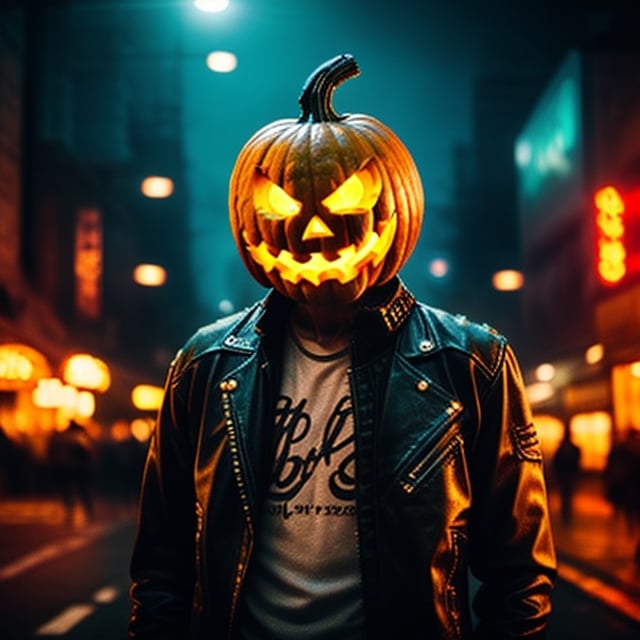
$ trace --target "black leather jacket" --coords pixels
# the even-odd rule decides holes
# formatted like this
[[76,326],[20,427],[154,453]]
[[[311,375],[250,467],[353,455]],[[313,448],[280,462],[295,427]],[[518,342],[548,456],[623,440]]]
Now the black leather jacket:
[[[419,303],[401,286],[390,304],[362,315],[352,343],[352,366],[349,373],[356,430],[358,529],[367,638],[492,638],[538,638],[544,636],[556,566],[549,520],[539,443],[526,400],[518,364],[506,340],[491,329]],[[269,436],[273,404],[279,390],[281,341],[289,302],[273,291],[263,301],[244,311],[199,330],[180,351],[168,373],[165,398],[150,446],[143,482],[138,532],[131,564],[132,602],[129,636],[140,639],[183,638],[233,639],[257,529],[272,454]],[[473,594],[473,615],[468,604]]]

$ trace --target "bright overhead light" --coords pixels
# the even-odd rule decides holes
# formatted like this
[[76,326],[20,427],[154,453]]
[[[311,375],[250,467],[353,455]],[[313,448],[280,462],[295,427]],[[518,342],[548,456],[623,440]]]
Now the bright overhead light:
[[194,0],[194,6],[198,9],[204,12],[208,12],[212,13],[219,12],[223,11],[228,8],[229,4],[229,0]]
[[441,278],[447,275],[449,268],[448,262],[442,258],[434,258],[429,264],[429,271],[432,276],[437,278]]
[[529,402],[533,405],[546,401],[554,396],[554,387],[548,382],[537,382],[531,384],[526,387],[526,394]]
[[141,191],[147,198],[166,198],[172,195],[174,188],[174,183],[170,178],[161,176],[149,176],[142,181],[141,187]]
[[585,352],[585,360],[587,364],[596,364],[602,360],[604,356],[604,346],[598,342],[597,344],[591,345]]
[[162,266],[154,264],[141,264],[136,266],[133,272],[133,278],[136,283],[143,286],[154,287],[162,286],[166,281],[167,276],[166,271]]
[[132,435],[137,441],[142,443],[147,441],[150,437],[153,430],[154,423],[152,420],[145,418],[137,418],[131,422],[130,429]]
[[237,65],[237,58],[233,53],[224,51],[214,51],[207,56],[206,63],[208,68],[214,72],[223,73],[227,73],[236,69]]
[[524,283],[524,277],[521,271],[508,269],[506,270],[497,271],[492,278],[492,284],[495,289],[501,291],[513,291],[521,289]]
[[77,353],[68,357],[63,364],[62,375],[64,382],[79,388],[104,392],[111,386],[111,374],[108,365],[102,360],[87,353]]
[[543,363],[536,368],[535,373],[536,379],[540,382],[551,382],[555,376],[555,367],[550,363]]
[[223,299],[218,303],[218,308],[221,313],[228,314],[232,313],[234,310],[234,306],[233,302],[227,299]]
[[140,410],[156,411],[161,406],[163,397],[163,388],[155,385],[139,384],[132,389],[131,396],[132,402],[135,407]]

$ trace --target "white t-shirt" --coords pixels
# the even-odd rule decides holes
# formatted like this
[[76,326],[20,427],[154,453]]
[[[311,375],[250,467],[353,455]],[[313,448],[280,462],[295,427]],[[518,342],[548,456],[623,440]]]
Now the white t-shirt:
[[274,638],[281,640],[355,640],[363,637],[361,578],[358,554],[356,511],[355,438],[352,407],[347,372],[350,362],[348,347],[337,353],[326,353],[315,343],[289,338],[286,345],[283,380],[274,422],[275,456],[265,510],[246,587],[246,617],[241,623],[241,638],[255,640]]

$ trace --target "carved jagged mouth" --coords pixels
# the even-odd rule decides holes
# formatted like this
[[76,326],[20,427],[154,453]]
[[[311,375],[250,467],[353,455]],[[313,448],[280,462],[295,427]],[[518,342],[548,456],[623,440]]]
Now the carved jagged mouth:
[[371,232],[358,246],[350,245],[338,251],[338,257],[332,260],[326,259],[321,252],[311,253],[309,260],[302,262],[296,260],[291,252],[282,248],[276,255],[271,253],[266,243],[262,241],[256,246],[251,244],[245,231],[243,236],[247,249],[253,260],[268,273],[275,269],[282,279],[295,285],[305,280],[316,286],[330,280],[336,280],[342,284],[346,284],[356,278],[369,263],[376,267],[388,253],[395,236],[397,224],[397,215],[395,214],[388,220],[381,233]]

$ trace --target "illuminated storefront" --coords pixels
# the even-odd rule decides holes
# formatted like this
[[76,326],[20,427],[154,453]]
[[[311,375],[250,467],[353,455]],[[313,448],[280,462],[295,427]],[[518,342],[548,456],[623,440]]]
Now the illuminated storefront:
[[32,394],[39,380],[52,376],[52,367],[45,355],[32,347],[23,343],[14,342],[0,344],[0,423],[6,435],[16,441],[34,439],[36,449],[41,448],[38,441],[53,425],[50,414],[35,406],[32,400]]
[[[640,53],[631,51],[595,51],[571,51],[559,66],[515,141],[515,162],[517,170],[524,267],[523,314],[529,340],[525,373],[530,397],[547,457],[553,454],[566,427],[582,451],[582,468],[593,471],[603,471],[612,443],[623,440],[629,429],[640,429],[640,170],[640,91],[629,92],[627,69],[640,65]],[[541,357],[556,368],[553,377],[541,381],[535,373]]]

